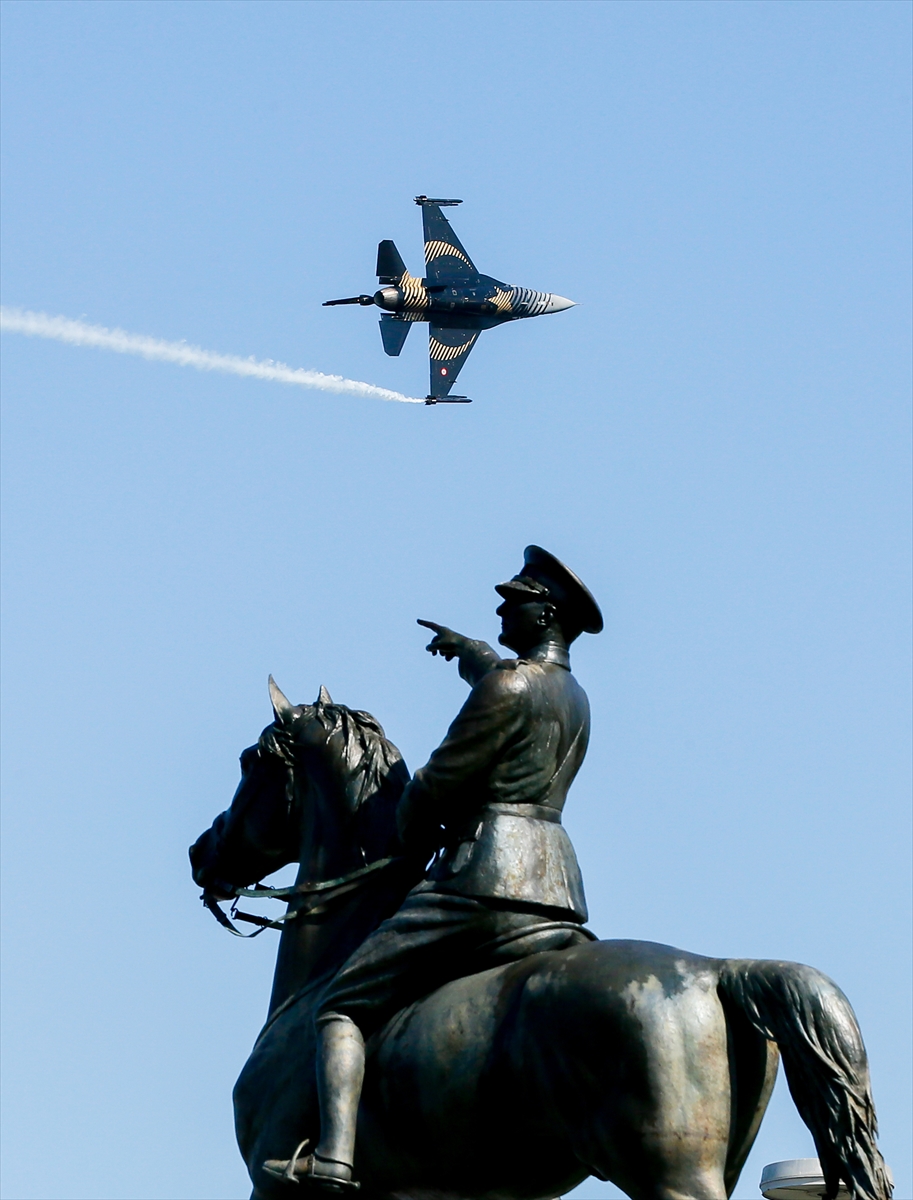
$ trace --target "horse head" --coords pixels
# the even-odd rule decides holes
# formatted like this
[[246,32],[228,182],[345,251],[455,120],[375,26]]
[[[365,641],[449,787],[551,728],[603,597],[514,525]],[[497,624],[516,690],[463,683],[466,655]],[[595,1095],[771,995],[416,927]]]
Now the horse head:
[[341,874],[392,853],[396,849],[395,807],[409,776],[398,749],[385,737],[382,727],[370,714],[335,704],[323,685],[314,704],[292,705],[270,675],[268,687],[275,720],[264,729],[256,745],[247,748],[240,757],[241,779],[231,804],[189,850],[194,881],[220,898],[229,898],[237,887],[248,885],[297,860],[310,880]]
[[[237,889],[257,882],[289,863],[300,862],[297,884],[306,892],[377,862],[380,867],[399,851],[394,810],[410,776],[400,754],[371,715],[335,703],[323,686],[314,704],[292,705],[270,676],[270,696],[275,719],[241,756],[241,779],[231,804],[189,850],[194,881],[216,899],[232,899]],[[301,911],[305,894],[290,900],[291,923],[283,925],[269,1011],[345,959],[380,920],[394,911],[416,879],[413,865],[394,858],[391,868],[369,873],[360,887],[312,920]]]

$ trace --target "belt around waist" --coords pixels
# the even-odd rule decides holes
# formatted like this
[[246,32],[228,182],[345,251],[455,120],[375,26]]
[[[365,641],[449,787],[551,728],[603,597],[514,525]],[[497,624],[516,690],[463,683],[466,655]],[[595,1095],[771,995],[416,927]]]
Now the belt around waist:
[[545,821],[557,824],[561,824],[561,811],[546,805],[529,803],[492,802],[485,805],[480,815],[484,817],[488,813],[493,813],[501,815],[516,816]]

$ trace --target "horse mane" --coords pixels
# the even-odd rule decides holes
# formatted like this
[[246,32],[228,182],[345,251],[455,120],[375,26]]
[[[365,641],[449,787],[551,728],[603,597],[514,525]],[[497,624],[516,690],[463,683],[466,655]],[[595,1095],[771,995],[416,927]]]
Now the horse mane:
[[300,723],[318,722],[324,732],[323,743],[329,754],[323,766],[329,775],[321,773],[322,779],[335,778],[342,790],[335,801],[343,803],[350,825],[350,835],[365,861],[373,861],[394,852],[398,845],[396,810],[399,799],[410,778],[408,770],[397,747],[387,738],[381,725],[371,714],[320,697],[314,705],[289,706],[289,717],[278,718],[261,733],[258,747],[269,756],[275,756],[297,775],[300,765],[296,744]]
[[319,701],[314,708],[314,714],[326,730],[326,740],[338,735],[342,738],[344,760],[348,769],[350,790],[355,810],[359,808],[382,788],[391,773],[404,758],[384,732],[384,728],[374,716],[359,709],[349,708],[344,704]]
[[343,743],[343,757],[348,775],[349,795],[354,812],[358,812],[366,802],[388,786],[391,779],[399,784],[397,798],[409,777],[400,751],[386,736],[380,723],[370,713],[360,710],[353,710],[342,704],[319,701],[315,706],[314,714],[327,732],[327,740],[336,735],[341,736]]

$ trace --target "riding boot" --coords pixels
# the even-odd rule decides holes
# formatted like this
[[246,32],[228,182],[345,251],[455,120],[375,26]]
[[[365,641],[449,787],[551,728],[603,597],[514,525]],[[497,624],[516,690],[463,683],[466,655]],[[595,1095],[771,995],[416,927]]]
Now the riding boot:
[[263,1170],[269,1177],[287,1183],[301,1183],[326,1195],[338,1196],[358,1189],[360,1185],[353,1178],[357,1114],[363,1081],[365,1053],[363,1037],[359,1028],[349,1017],[330,1012],[317,1019],[316,1065],[321,1135],[316,1151],[302,1156],[309,1140],[302,1141],[289,1160],[269,1159],[263,1163]]
[[320,1116],[320,1139],[314,1155],[319,1163],[333,1164],[341,1178],[351,1179],[354,1161],[357,1115],[363,1081],[365,1060],[364,1039],[358,1026],[348,1017],[331,1012],[318,1017],[317,1068],[317,1082]]

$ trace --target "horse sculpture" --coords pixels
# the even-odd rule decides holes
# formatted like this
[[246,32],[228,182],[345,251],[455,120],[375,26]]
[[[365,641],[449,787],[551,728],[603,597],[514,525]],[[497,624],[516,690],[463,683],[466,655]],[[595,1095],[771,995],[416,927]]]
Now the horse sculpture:
[[[405,1009],[370,1039],[359,1119],[356,1167],[365,1200],[553,1200],[591,1175],[613,1182],[634,1200],[724,1200],[732,1194],[767,1107],[781,1053],[791,1094],[816,1143],[830,1199],[843,1180],[855,1200],[890,1200],[891,1189],[878,1148],[865,1049],[853,1011],[840,989],[814,968],[785,962],[713,959],[652,943],[596,940],[569,948],[534,952],[519,961],[479,963],[478,972],[441,988]],[[275,720],[241,757],[242,778],[231,805],[191,847],[193,874],[211,908],[288,863],[301,863],[282,928],[268,1019],[233,1090],[237,1138],[253,1183],[252,1200],[274,1200],[295,1193],[263,1172],[264,1161],[288,1159],[303,1138],[318,1138],[313,1015],[323,987],[368,933],[397,909],[423,868],[397,855],[394,809],[409,776],[401,757],[372,716],[333,703],[323,687],[314,705],[292,706],[270,680]]]

